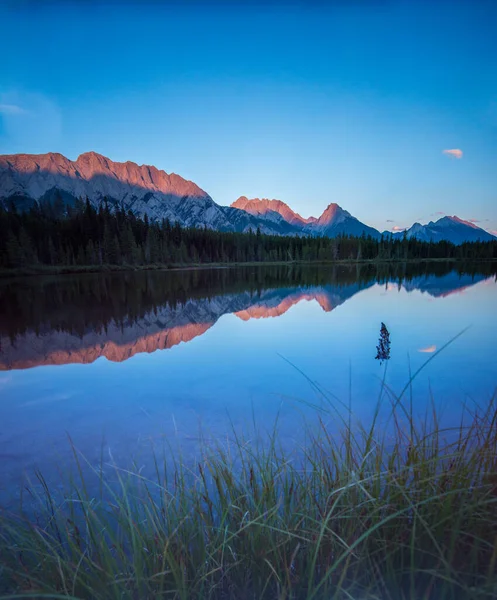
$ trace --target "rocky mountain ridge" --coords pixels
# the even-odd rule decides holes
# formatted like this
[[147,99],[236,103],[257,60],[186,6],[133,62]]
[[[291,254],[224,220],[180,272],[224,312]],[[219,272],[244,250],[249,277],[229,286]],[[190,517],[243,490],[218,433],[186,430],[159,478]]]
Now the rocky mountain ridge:
[[314,217],[310,217],[306,219],[291,209],[287,204],[280,200],[258,199],[260,198],[250,199],[244,196],[240,196],[236,201],[231,204],[231,207],[238,208],[256,216],[260,216],[271,219],[272,218],[276,220],[281,219],[292,225],[303,227],[309,223],[313,223],[318,220]]
[[335,237],[342,234],[359,236],[363,235],[379,238],[380,234],[377,230],[362,223],[348,212],[335,203],[330,203],[318,218],[312,216],[305,218],[295,212],[286,204],[280,200],[249,199],[242,195],[230,207],[242,209],[254,216],[282,224],[283,223],[299,228],[301,234],[306,235]]
[[122,206],[140,216],[147,215],[150,220],[168,219],[190,227],[206,227],[223,231],[245,232],[259,228],[262,233],[284,235],[336,236],[341,234],[381,236],[378,231],[362,223],[335,203],[330,204],[320,217],[303,218],[281,200],[249,199],[242,196],[230,206],[219,206],[208,193],[194,183],[174,174],[169,174],[154,167],[145,165],[140,166],[132,162],[118,163],[94,152],[86,152],[73,161],[57,153],[38,155],[21,154],[0,156],[0,202],[7,206],[13,202],[21,210],[28,208],[35,202],[54,201],[58,196],[68,205],[74,204],[78,198],[88,198],[95,207],[105,201],[111,206]]
[[264,233],[284,234],[288,232],[235,208],[220,206],[203,190],[193,182],[173,173],[169,174],[152,166],[138,165],[132,162],[118,163],[94,152],[89,152],[80,155],[74,162],[57,153],[35,155],[21,154],[0,156],[0,202],[7,206],[12,202],[21,210],[28,208],[35,202],[54,201],[57,195],[67,204],[74,204],[78,198],[88,198],[93,205],[97,207],[106,200],[111,207],[123,205],[127,209],[142,217],[146,215],[152,220],[168,219],[188,227],[207,227],[213,229],[243,232],[260,227]]
[[[7,207],[13,204],[20,210],[28,209],[35,202],[62,200],[65,204],[72,205],[80,198],[87,198],[96,208],[105,201],[111,206],[121,206],[139,216],[155,220],[167,219],[188,227],[205,227],[222,231],[246,232],[259,230],[263,233],[281,235],[302,235],[335,237],[340,235],[369,236],[379,239],[381,235],[375,228],[367,226],[337,204],[331,202],[319,217],[303,217],[280,200],[239,198],[229,206],[221,206],[214,201],[211,196],[196,184],[174,173],[169,174],[153,166],[141,165],[128,161],[123,163],[115,162],[95,152],[85,152],[73,161],[56,152],[38,155],[22,154],[0,156],[0,203]],[[423,225],[416,223],[407,230],[407,236],[426,241],[447,240],[457,244],[467,241],[489,241],[497,238],[474,224],[453,216]],[[403,233],[383,232],[383,235],[399,238]]]

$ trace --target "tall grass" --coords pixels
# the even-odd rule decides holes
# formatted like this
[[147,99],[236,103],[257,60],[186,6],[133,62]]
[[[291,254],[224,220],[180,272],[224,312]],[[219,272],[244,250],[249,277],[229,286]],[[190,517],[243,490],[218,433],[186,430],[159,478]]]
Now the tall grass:
[[497,598],[497,404],[495,396],[485,408],[465,409],[459,427],[442,429],[435,409],[421,421],[413,418],[411,400],[391,395],[391,421],[388,427],[379,421],[380,405],[367,429],[343,418],[340,435],[331,435],[322,415],[316,428],[309,429],[305,445],[293,453],[284,452],[278,444],[277,425],[264,443],[255,443],[234,433],[230,445],[204,446],[196,464],[155,459],[155,478],[145,478],[139,469],[123,470],[111,461],[111,473],[100,468],[90,475],[98,478],[98,486],[88,484],[89,463],[74,449],[79,476],[67,485],[62,501],[54,496],[40,473],[42,492],[37,495],[38,518],[0,513],[0,590],[4,597],[135,599],[324,599],[433,600]]

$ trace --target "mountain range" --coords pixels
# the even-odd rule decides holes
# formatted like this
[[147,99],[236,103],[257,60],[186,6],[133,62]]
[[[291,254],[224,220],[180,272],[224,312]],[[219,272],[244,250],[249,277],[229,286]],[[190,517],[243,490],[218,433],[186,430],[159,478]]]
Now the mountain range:
[[[139,216],[147,215],[150,220],[168,219],[189,227],[205,227],[222,231],[247,232],[259,228],[262,233],[281,235],[302,235],[335,237],[339,235],[370,236],[379,239],[382,235],[378,230],[363,223],[335,203],[330,203],[320,216],[304,218],[280,200],[239,198],[229,206],[222,206],[216,203],[209,194],[194,183],[174,173],[169,174],[152,166],[138,165],[132,162],[117,163],[95,152],[86,152],[73,161],[57,153],[0,155],[0,204],[7,208],[13,204],[20,210],[26,210],[36,202],[53,202],[58,198],[71,207],[80,198],[87,198],[97,208],[104,200],[112,207],[122,206]],[[447,240],[457,244],[467,241],[489,241],[497,238],[472,223],[453,216],[423,225],[416,223],[406,231],[407,237],[428,241]],[[382,232],[386,236],[396,238],[405,234],[401,233]]]
[[[427,242],[438,242],[444,240],[448,240],[455,244],[460,244],[465,242],[486,241],[496,240],[496,237],[471,222],[462,220],[456,216],[444,216],[435,222],[431,221],[425,225],[418,223],[413,224],[410,228],[405,231],[405,234],[408,239],[415,238]],[[392,233],[384,231],[384,235],[393,237],[394,239],[403,237],[404,232],[398,232]]]

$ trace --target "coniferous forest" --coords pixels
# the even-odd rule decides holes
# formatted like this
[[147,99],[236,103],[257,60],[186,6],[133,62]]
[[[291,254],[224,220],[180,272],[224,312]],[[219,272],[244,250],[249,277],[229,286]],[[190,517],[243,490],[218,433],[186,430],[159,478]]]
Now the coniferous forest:
[[449,242],[429,243],[407,238],[399,239],[342,236],[337,238],[263,235],[260,231],[245,233],[222,232],[206,229],[186,228],[168,221],[150,222],[147,217],[141,218],[123,209],[111,210],[106,202],[96,209],[87,201],[80,200],[73,206],[65,206],[62,202],[35,204],[28,211],[18,212],[13,204],[9,209],[0,207],[0,269],[23,269],[44,266],[62,267],[107,266],[185,265],[190,264],[356,260],[424,260],[431,259],[486,260],[497,259],[497,242],[467,243],[457,246]]

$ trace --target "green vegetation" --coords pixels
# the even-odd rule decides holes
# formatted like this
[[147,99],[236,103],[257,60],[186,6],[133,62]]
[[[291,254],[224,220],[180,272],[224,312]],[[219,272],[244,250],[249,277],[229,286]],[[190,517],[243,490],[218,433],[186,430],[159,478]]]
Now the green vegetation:
[[[80,478],[66,487],[63,500],[52,494],[40,474],[45,491],[37,498],[40,513],[35,520],[0,512],[0,580],[4,597],[131,599],[259,599],[435,600],[496,598],[497,589],[497,398],[483,409],[466,410],[457,429],[442,429],[435,411],[420,422],[413,418],[412,401],[388,392],[386,386],[371,427],[363,428],[347,416],[342,422],[330,403],[320,415],[319,425],[309,429],[306,446],[291,454],[279,449],[276,427],[268,439],[258,442],[236,437],[226,446],[212,447],[205,441],[200,458],[192,464],[180,459],[162,464],[157,459],[155,480],[146,479],[138,468],[126,472],[114,465],[112,475],[102,476],[103,469],[93,470],[75,450]],[[342,423],[342,434],[332,436],[329,421]],[[390,415],[386,426],[385,411]]]
[[38,271],[44,267],[74,269],[89,266],[100,269],[106,265],[116,267],[141,267],[145,265],[189,265],[243,263],[313,261],[417,260],[436,259],[479,260],[497,259],[497,242],[471,243],[455,246],[449,242],[425,243],[414,239],[378,240],[368,237],[355,238],[346,236],[333,239],[325,237],[287,237],[262,234],[258,231],[244,234],[185,228],[165,220],[160,223],[150,223],[147,217],[141,219],[122,209],[111,210],[107,204],[100,205],[98,211],[88,202],[78,201],[74,207],[66,206],[60,199],[54,203],[35,204],[30,210],[20,213],[13,204],[8,211],[0,207],[0,269]]

